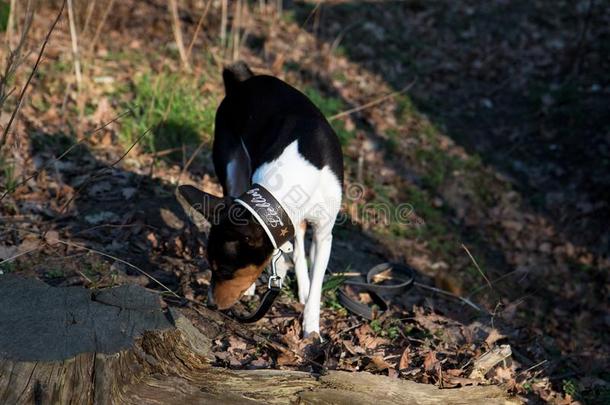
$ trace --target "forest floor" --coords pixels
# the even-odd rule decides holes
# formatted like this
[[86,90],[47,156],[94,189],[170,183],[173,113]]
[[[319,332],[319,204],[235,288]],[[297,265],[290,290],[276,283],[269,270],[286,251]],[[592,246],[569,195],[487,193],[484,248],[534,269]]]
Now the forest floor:
[[[172,194],[177,184],[191,183],[220,195],[211,160],[214,112],[223,95],[220,68],[238,58],[247,61],[255,72],[276,75],[306,93],[331,121],[344,146],[346,182],[343,222],[337,225],[322,314],[322,345],[300,340],[300,308],[292,280],[267,318],[248,328],[294,351],[292,357],[219,330],[215,341],[217,364],[233,368],[311,369],[308,358],[333,369],[374,372],[448,388],[493,382],[528,401],[602,403],[610,401],[609,231],[610,205],[610,128],[608,124],[610,9],[596,1],[428,2],[296,2],[279,13],[273,6],[245,3],[240,18],[231,1],[227,41],[220,41],[221,13],[218,2],[185,2],[179,13],[189,65],[182,63],[164,1],[128,1],[116,2],[74,2],[82,81],[76,82],[67,12],[55,29],[0,159],[0,210],[0,274],[17,273],[39,278],[53,285],[83,285],[95,289],[131,281],[162,292],[141,270],[182,296],[205,303],[210,274],[205,257],[205,236],[187,221]],[[348,312],[337,300],[336,289],[343,279],[330,273],[363,272],[383,261],[406,263],[416,269],[419,286],[392,300],[392,308],[370,323]],[[21,66],[14,83],[23,85],[59,5],[37,9],[27,46],[33,51]],[[485,353],[507,343],[513,355],[481,379],[472,375],[474,362]],[[16,100],[8,98],[0,123],[5,127]],[[391,207],[406,206],[410,209],[399,213]]]

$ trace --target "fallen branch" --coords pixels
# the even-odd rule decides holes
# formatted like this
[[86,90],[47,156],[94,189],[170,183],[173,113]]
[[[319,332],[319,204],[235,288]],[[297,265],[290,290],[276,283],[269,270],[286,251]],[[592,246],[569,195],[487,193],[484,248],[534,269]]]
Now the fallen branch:
[[[39,281],[3,275],[5,281],[0,284],[0,314],[10,327],[0,329],[0,341],[3,349],[0,355],[0,375],[10,376],[10,383],[0,383],[0,397],[7,403],[117,403],[134,404],[157,403],[274,404],[297,403],[337,403],[391,405],[398,403],[421,404],[478,404],[489,405],[518,403],[517,399],[511,399],[502,388],[494,386],[468,387],[446,390],[430,385],[362,372],[329,371],[320,375],[297,371],[269,369],[249,370],[233,370],[213,366],[215,329],[196,326],[187,318],[193,311],[180,311],[173,307],[164,312],[155,296],[141,287],[127,285],[95,291],[75,287],[61,288],[51,287]],[[222,320],[218,325],[221,331],[231,331]],[[40,305],[31,305],[33,299]],[[44,336],[43,345],[39,336]]]
[[511,357],[512,353],[510,345],[501,345],[484,354],[474,361],[474,367],[468,378],[477,379],[484,379],[485,375],[498,364],[506,360]]

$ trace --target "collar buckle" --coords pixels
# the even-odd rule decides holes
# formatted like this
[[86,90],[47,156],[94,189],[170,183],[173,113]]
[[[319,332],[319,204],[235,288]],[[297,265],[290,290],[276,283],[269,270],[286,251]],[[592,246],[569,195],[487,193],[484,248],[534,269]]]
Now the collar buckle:
[[271,289],[275,288],[280,289],[282,288],[283,281],[282,277],[278,275],[276,265],[282,254],[282,250],[278,249],[275,249],[272,255],[271,264],[271,274],[268,281],[268,288]]

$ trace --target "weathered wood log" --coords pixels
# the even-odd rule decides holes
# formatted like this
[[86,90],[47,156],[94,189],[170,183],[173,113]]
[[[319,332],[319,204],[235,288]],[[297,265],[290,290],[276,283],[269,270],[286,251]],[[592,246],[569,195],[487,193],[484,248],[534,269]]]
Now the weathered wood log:
[[39,281],[0,275],[0,403],[123,404],[170,404],[179,403],[256,404],[292,403],[331,404],[343,403],[358,404],[497,404],[518,403],[497,386],[483,386],[441,390],[433,386],[364,373],[333,371],[317,377],[307,373],[281,370],[258,370],[236,371],[212,366],[211,340],[177,310],[163,311],[155,295],[137,286],[123,286],[96,292],[79,288],[52,288]]

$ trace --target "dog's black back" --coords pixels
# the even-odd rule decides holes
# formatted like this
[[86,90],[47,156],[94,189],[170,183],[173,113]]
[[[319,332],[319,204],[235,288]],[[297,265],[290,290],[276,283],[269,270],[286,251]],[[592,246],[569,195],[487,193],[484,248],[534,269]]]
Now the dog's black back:
[[339,140],[321,112],[304,94],[286,83],[274,77],[263,75],[253,75],[244,63],[239,63],[224,70],[223,75],[227,94],[217,110],[213,157],[216,172],[227,196],[227,163],[243,150],[242,139],[249,156],[251,174],[263,164],[272,161],[278,157],[288,145],[298,139],[298,152],[318,169],[328,166],[343,184],[343,162]]

